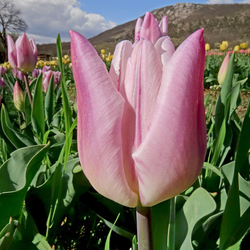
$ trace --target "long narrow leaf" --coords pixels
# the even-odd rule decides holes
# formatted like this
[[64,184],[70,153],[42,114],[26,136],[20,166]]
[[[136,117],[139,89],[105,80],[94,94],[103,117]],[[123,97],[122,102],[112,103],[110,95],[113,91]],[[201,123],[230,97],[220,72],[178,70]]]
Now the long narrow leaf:
[[44,105],[44,101],[42,87],[42,75],[41,73],[38,77],[35,88],[33,101],[32,114],[32,121],[33,127],[38,136],[41,142],[43,140],[43,136],[45,132],[45,128]]
[[45,97],[45,115],[47,119],[47,124],[49,128],[52,121],[54,113],[55,104],[54,95],[54,77],[53,74],[50,80],[49,86]]

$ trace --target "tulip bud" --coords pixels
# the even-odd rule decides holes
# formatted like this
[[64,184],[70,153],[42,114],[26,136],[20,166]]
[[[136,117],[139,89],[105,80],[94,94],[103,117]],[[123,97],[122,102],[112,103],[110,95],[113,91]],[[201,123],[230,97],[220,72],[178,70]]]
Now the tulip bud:
[[221,51],[225,51],[227,48],[226,44],[222,43],[221,45],[220,43],[220,49]]
[[5,83],[4,78],[0,77],[0,88],[5,86]]
[[227,41],[223,41],[222,43],[226,48],[227,50],[228,46],[228,42]]
[[241,49],[245,50],[247,47],[247,43],[241,43],[240,46]]
[[17,40],[15,44],[13,40],[8,34],[7,36],[8,54],[8,58],[10,63],[12,67],[20,71],[25,74],[28,72],[30,72],[35,68],[37,60],[37,48],[33,39],[29,40],[25,33],[21,36]]
[[228,67],[230,59],[230,58],[229,54],[227,54],[224,59],[219,70],[217,78],[219,85],[220,83],[221,87],[224,82]]
[[206,43],[205,46],[205,50],[208,51],[210,50],[210,44]]
[[3,66],[0,66],[0,76],[4,76],[7,72],[7,68]]
[[12,72],[14,77],[20,79],[22,81],[24,81],[24,74],[20,71],[14,68],[13,67]]
[[105,54],[106,53],[105,49],[102,49],[101,52],[101,54]]
[[42,71],[42,73],[46,72],[51,70],[51,66],[48,66],[44,65]]
[[32,76],[35,78],[37,78],[42,71],[41,69],[34,69],[32,72]]
[[44,92],[46,93],[48,89],[50,81],[50,79],[52,75],[52,71],[50,70],[43,73],[43,78],[42,82],[43,92]]
[[240,48],[239,44],[238,46],[237,44],[234,48],[234,52],[239,52]]
[[54,83],[56,84],[60,82],[61,78],[61,72],[59,71],[54,72],[56,71],[52,71],[52,72],[54,76]]
[[24,93],[20,87],[17,81],[16,82],[14,86],[13,93],[13,101],[15,106],[17,110],[22,111],[24,110],[25,101],[25,97]]

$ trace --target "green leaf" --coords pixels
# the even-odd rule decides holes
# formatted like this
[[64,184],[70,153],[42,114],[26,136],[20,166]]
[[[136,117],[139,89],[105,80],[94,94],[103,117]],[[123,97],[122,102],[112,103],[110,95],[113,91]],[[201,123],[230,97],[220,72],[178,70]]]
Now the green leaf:
[[204,162],[203,166],[208,169],[209,169],[217,175],[223,179],[225,177],[223,175],[218,168],[207,162]]
[[120,215],[119,213],[113,225],[108,234],[105,244],[105,250],[110,250],[110,240],[112,231],[114,226],[118,219]]
[[57,40],[57,52],[59,65],[61,72],[61,87],[63,103],[63,112],[65,119],[66,136],[65,149],[65,164],[66,164],[68,157],[70,153],[70,149],[72,142],[72,131],[71,133],[72,127],[72,117],[69,99],[67,91],[67,88],[64,75],[64,70],[62,60],[62,49],[60,36],[58,33]]
[[[11,154],[11,158],[1,166],[0,171],[0,230],[1,230],[8,221],[11,216],[16,217],[20,215],[22,210],[24,200],[28,189],[31,182],[40,166],[42,160],[48,151],[49,145],[41,145],[31,146],[19,149],[15,151]],[[8,206],[5,205],[8,204]]]
[[31,242],[38,248],[36,249],[42,250],[46,250],[51,249],[50,245],[48,243],[45,238],[45,237],[38,233],[34,238],[35,239]]
[[35,143],[32,139],[25,135],[15,130],[12,125],[5,107],[2,103],[1,110],[1,121],[2,129],[5,135],[12,144],[17,148],[21,148],[27,146],[35,145]]
[[68,133],[70,129],[72,121],[72,117],[71,113],[70,104],[68,96],[66,84],[64,75],[64,71],[62,59],[62,49],[60,35],[58,35],[57,38],[57,53],[59,66],[61,73],[61,87],[63,102],[63,110],[65,117],[65,121],[66,133]]
[[40,74],[37,79],[36,85],[35,88],[33,101],[32,114],[32,121],[33,127],[38,136],[41,142],[43,140],[43,136],[45,132],[45,120],[44,113],[45,115],[44,108],[44,104],[42,86],[42,74]]
[[240,172],[243,177],[248,178],[249,178],[250,170],[249,161],[248,163],[248,158],[250,146],[250,104],[249,102],[248,106],[243,123],[241,132],[238,145],[236,156],[236,168],[237,172]]
[[250,220],[250,184],[239,175],[236,180],[234,176],[234,171],[235,167],[234,164],[227,164],[227,166],[223,166],[222,170],[231,185],[229,190],[228,199],[226,205],[225,211],[223,215],[223,219],[221,224],[220,241],[220,249],[225,249],[239,241],[247,231],[249,228],[249,224],[245,222]]
[[230,108],[229,113],[229,117],[230,119],[233,113],[239,105],[241,101],[240,96],[240,91],[241,85],[242,84],[238,83],[232,88],[231,93]]
[[[156,205],[151,207],[151,216],[152,226],[153,244],[153,248],[156,249],[166,249],[167,244],[167,237],[169,220],[170,208],[170,200],[166,200],[166,201],[160,203]],[[161,223],[158,222],[160,221]]]
[[184,205],[182,209],[177,213],[176,218],[176,249],[193,249],[192,244],[192,235],[195,228],[199,222],[201,223],[203,219],[215,211],[216,207],[216,203],[211,196],[206,190],[202,188],[197,188],[192,194]]
[[52,78],[51,76],[49,85],[45,98],[45,115],[47,119],[47,124],[49,128],[51,123],[52,123],[54,112],[55,105],[54,94],[54,77],[52,74]]
[[132,240],[132,250],[138,250],[137,238],[135,234]]

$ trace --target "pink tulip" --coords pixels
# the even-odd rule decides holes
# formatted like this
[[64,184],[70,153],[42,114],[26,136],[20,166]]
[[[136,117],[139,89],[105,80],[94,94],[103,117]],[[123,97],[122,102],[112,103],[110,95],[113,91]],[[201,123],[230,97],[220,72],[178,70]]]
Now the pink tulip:
[[61,72],[59,71],[52,71],[52,72],[54,76],[54,83],[57,84],[60,82],[61,78]]
[[23,72],[20,71],[14,68],[13,67],[12,72],[14,77],[19,79],[23,81],[24,81],[24,76]]
[[217,78],[219,84],[222,86],[224,82],[226,75],[230,59],[230,55],[228,52],[224,59],[220,67]]
[[153,15],[149,13],[146,16],[146,23],[142,23],[134,45],[128,41],[124,41],[118,44],[115,50],[110,73],[108,73],[104,64],[91,44],[77,32],[71,31],[71,56],[73,71],[77,92],[78,116],[78,148],[81,165],[85,174],[95,189],[103,195],[123,205],[130,207],[136,207],[139,203],[143,206],[151,206],[177,195],[185,190],[196,180],[202,168],[206,149],[206,129],[203,94],[203,75],[205,63],[205,46],[202,29],[195,32],[183,42],[175,52],[169,38],[165,37]]
[[48,89],[50,81],[52,75],[52,71],[50,70],[45,72],[44,71],[43,76],[42,84],[43,92],[44,92],[46,93]]
[[4,79],[5,78],[0,77],[0,88],[4,87],[6,85]]
[[25,103],[25,96],[23,91],[20,87],[17,81],[16,82],[14,86],[13,93],[13,100],[14,104],[17,109],[17,110],[22,111],[23,111]]
[[32,76],[35,78],[37,78],[42,71],[41,69],[34,69],[32,72]]
[[8,52],[8,56],[9,62],[12,67],[13,68],[22,71],[25,75],[25,73],[30,72],[35,68],[37,60],[37,48],[33,39],[29,40],[25,33],[21,36],[17,40],[15,44],[13,40],[8,34],[7,36]]
[[42,73],[47,72],[47,71],[51,70],[51,66],[48,66],[44,65],[42,71]]
[[0,66],[0,76],[4,76],[7,72],[7,68],[3,67],[5,66]]

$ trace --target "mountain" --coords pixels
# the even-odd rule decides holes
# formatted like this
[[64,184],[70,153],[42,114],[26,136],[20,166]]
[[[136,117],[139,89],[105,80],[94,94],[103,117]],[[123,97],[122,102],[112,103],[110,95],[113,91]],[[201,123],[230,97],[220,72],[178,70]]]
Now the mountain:
[[[212,48],[217,48],[219,43],[225,40],[229,42],[229,47],[233,48],[237,44],[244,42],[250,43],[250,4],[216,4],[212,5],[204,4],[182,3],[178,3],[172,6],[168,6],[151,11],[154,16],[155,16],[159,22],[165,14],[168,18],[168,25],[169,35],[176,47],[186,38],[186,37],[197,29],[204,28],[204,33],[205,41],[210,44]],[[134,29],[136,20],[132,20],[132,21],[119,25],[96,36],[89,39],[89,40],[98,52],[102,49],[106,49],[106,51],[113,53],[115,46],[115,44],[123,40],[129,40],[133,42],[134,36]],[[45,53],[39,50],[40,46],[43,46],[43,51],[57,51],[52,49],[52,45],[38,45],[38,49],[39,53]],[[66,54],[69,53],[69,43],[64,44]]]

